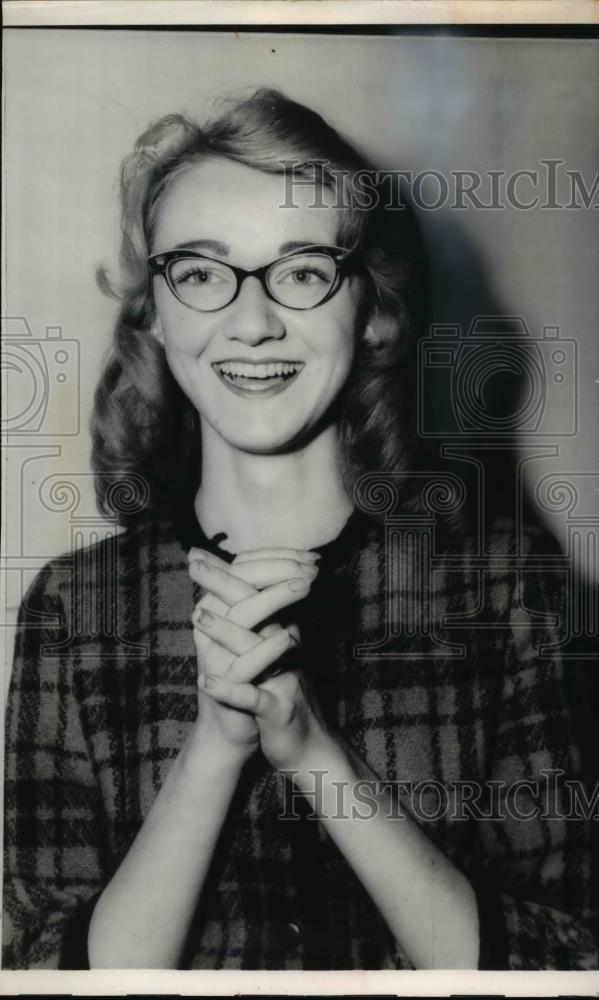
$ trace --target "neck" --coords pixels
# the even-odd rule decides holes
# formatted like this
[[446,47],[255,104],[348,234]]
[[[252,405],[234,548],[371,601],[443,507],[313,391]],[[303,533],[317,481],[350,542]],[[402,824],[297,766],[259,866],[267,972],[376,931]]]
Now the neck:
[[249,454],[233,449],[209,428],[202,429],[202,472],[201,485],[195,498],[195,513],[209,538],[218,532],[227,532],[225,547],[237,552],[255,548],[287,547],[305,549],[322,545],[337,537],[354,508],[342,481],[336,429],[330,427],[304,448],[288,454],[270,455]]

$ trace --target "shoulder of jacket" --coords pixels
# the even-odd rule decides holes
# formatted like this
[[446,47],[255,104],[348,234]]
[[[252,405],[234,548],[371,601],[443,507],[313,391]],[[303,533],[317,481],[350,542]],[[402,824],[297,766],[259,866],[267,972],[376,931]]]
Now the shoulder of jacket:
[[487,546],[489,552],[500,552],[519,557],[526,557],[530,555],[538,555],[557,556],[561,555],[561,548],[552,533],[541,524],[525,522],[516,523],[512,518],[497,518],[487,530]]
[[118,567],[121,573],[133,559],[136,566],[143,561],[144,550],[159,549],[164,546],[170,546],[176,541],[172,526],[168,520],[145,517],[140,519],[128,528],[115,532],[107,522],[104,535],[83,546],[62,553],[49,559],[35,575],[25,592],[22,603],[26,606],[36,604],[42,599],[68,599],[75,577],[81,585],[86,580],[98,580]]
[[458,572],[460,567],[465,569],[476,564],[492,573],[495,566],[502,571],[507,562],[515,567],[520,560],[550,557],[559,560],[562,555],[561,548],[553,535],[541,525],[517,522],[507,516],[496,519],[481,532],[471,528],[463,531],[441,532],[433,522],[429,524],[415,521],[413,527],[407,522],[401,525],[387,524],[372,520],[361,551],[363,556],[370,555],[371,560],[386,561],[393,549],[397,555],[418,549],[420,560],[431,560],[439,570],[446,564]]

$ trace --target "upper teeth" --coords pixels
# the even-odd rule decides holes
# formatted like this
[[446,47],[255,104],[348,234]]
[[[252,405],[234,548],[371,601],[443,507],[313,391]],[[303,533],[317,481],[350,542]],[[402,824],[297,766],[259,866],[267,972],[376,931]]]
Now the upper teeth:
[[225,362],[217,364],[221,373],[236,376],[255,378],[265,378],[292,374],[299,370],[302,366],[300,364],[279,362],[264,364],[256,364],[236,362]]

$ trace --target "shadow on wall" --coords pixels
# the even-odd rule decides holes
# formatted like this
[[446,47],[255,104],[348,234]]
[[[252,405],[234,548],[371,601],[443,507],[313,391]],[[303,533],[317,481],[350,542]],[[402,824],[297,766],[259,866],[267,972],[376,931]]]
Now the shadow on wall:
[[572,382],[566,382],[561,371],[554,373],[553,355],[562,358],[562,368],[567,371],[569,341],[565,346],[550,327],[541,332],[531,329],[528,318],[517,314],[510,304],[498,301],[476,250],[458,223],[427,216],[423,228],[431,263],[432,306],[430,327],[421,345],[419,364],[419,422],[421,435],[433,444],[441,461],[448,461],[473,489],[468,492],[479,509],[471,513],[482,516],[487,523],[502,515],[510,518],[523,517],[527,524],[541,524],[540,512],[518,480],[518,463],[527,450],[556,444],[562,432],[563,409],[555,391],[564,380],[563,395],[572,392]]
[[[558,443],[572,412],[568,399],[555,397],[555,392],[573,391],[573,380],[567,381],[568,342],[556,342],[555,333],[527,329],[526,317],[516,317],[509,303],[497,301],[487,271],[458,222],[435,213],[418,213],[430,261],[432,301],[431,324],[419,348],[419,431],[428,440],[439,466],[465,479],[470,505],[468,514],[474,526],[482,530],[499,516],[520,517],[528,525],[545,527],[538,505],[531,501],[517,472],[528,447]],[[599,759],[593,734],[599,711],[599,652],[597,638],[599,587],[580,573],[571,553],[566,553],[570,566],[570,602],[575,599],[578,608],[586,609],[587,625],[574,630],[565,646],[565,697],[571,708],[583,758],[583,770],[591,793],[599,779]],[[594,823],[595,857],[599,859],[599,823]],[[575,612],[569,608],[569,628]],[[596,897],[599,903],[599,869]]]

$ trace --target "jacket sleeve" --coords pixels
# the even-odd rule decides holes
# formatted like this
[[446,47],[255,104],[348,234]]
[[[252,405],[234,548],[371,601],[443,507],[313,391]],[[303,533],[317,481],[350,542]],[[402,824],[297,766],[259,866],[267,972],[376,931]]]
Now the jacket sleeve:
[[478,902],[480,938],[479,968],[526,970],[599,968],[596,903],[592,889],[590,812],[597,816],[598,806],[582,779],[582,769],[567,703],[567,671],[576,665],[560,656],[559,644],[565,637],[567,602],[566,575],[555,560],[545,558],[535,546],[520,572],[512,595],[501,706],[497,718],[491,777],[496,793],[491,810],[494,818],[477,822],[481,853],[487,862],[481,867],[481,879],[473,882]]
[[72,682],[74,647],[65,643],[67,632],[59,585],[61,569],[50,563],[34,580],[21,605],[18,616],[13,670],[10,684],[6,728],[5,785],[3,967],[11,969],[37,969],[87,966],[86,934],[78,933],[104,883],[98,786],[80,720]]

